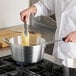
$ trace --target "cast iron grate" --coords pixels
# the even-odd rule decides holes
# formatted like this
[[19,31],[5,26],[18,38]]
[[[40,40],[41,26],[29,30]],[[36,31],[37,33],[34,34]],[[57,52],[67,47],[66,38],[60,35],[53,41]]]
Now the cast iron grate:
[[40,62],[36,64],[35,62],[35,64],[23,65],[19,65],[10,57],[12,56],[8,56],[0,58],[0,63],[1,61],[0,66],[0,76],[63,76],[63,73],[62,66],[60,66],[51,62],[47,60],[45,60],[45,59]]

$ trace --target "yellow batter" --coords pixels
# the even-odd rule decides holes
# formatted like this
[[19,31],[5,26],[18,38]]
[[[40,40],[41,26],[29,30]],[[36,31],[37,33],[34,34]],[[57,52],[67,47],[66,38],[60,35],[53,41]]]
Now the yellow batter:
[[30,45],[29,40],[29,31],[27,35],[25,35],[23,31],[22,33],[22,46],[29,46]]
[[37,33],[38,32],[34,33],[28,32],[28,35],[25,35],[23,31],[22,33],[22,46],[26,46],[35,45],[37,44],[37,41],[40,37],[41,39],[41,34]]

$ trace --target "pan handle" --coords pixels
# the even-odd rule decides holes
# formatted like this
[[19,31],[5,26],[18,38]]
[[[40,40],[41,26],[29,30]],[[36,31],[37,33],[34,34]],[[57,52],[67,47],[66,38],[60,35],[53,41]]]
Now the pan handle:
[[11,45],[10,41],[8,40],[10,39],[4,38],[3,37],[3,41],[9,45]]
[[46,45],[55,43],[53,42],[55,41],[49,41],[51,42],[47,42],[43,43]]
[[62,39],[64,40],[55,40],[43,43],[46,45],[51,44],[58,42],[64,41],[65,38]]

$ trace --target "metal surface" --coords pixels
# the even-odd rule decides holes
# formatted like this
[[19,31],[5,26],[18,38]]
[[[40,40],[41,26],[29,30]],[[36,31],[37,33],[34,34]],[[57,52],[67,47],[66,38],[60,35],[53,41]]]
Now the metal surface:
[[[12,57],[15,61],[29,63],[36,63],[42,60],[43,58],[45,46],[44,44],[41,44],[46,41],[42,38],[41,38],[39,43],[40,43],[39,45],[29,46],[21,46],[21,36],[16,36],[18,37],[14,37],[9,40],[9,41],[11,48]],[[7,42],[8,42],[8,41],[7,40]]]
[[[43,23],[43,20],[42,23],[34,20],[32,20],[32,25],[31,29],[35,30],[40,32],[42,37],[46,39],[47,42],[52,41],[54,40],[55,34],[55,29],[57,29],[53,26],[51,25],[54,23],[50,24],[52,23],[49,24],[45,23],[47,24]],[[46,53],[51,54],[52,56],[53,51],[54,43],[46,45],[45,52]]]
[[62,61],[63,68],[64,76],[76,76],[76,59],[70,58],[68,59],[66,59]]
[[34,21],[33,19],[32,24],[31,30],[35,30],[40,32],[41,36],[47,40],[47,42],[54,40],[55,32],[55,28],[51,28],[53,27],[47,25],[40,22]]
[[[52,55],[48,54],[44,52],[44,54],[43,58],[49,61],[54,63],[62,65],[60,64],[63,64],[59,62],[61,62],[60,58],[59,60]],[[1,49],[0,47],[0,58],[6,56],[11,55],[11,51],[10,47],[6,48]]]
[[27,37],[28,35],[28,26],[26,22],[24,22],[24,33]]
[[71,68],[76,68],[76,59],[74,58],[71,58],[63,60],[62,64],[66,67]]

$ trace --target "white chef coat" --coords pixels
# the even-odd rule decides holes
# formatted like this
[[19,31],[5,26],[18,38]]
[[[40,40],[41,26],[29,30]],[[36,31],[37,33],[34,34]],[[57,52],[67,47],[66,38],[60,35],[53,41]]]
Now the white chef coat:
[[[48,16],[54,13],[55,13],[56,17],[57,27],[55,35],[55,39],[57,40],[61,39],[66,36],[70,33],[74,31],[76,31],[76,14],[75,16],[76,12],[76,0],[40,0],[39,2],[34,4],[36,6],[37,10],[37,12],[35,16],[37,17],[38,16],[45,15],[43,16]],[[56,42],[54,46],[53,55],[57,57],[62,59],[71,58],[76,58],[76,43],[72,43],[72,42],[67,43],[63,41],[59,41],[61,42]]]

